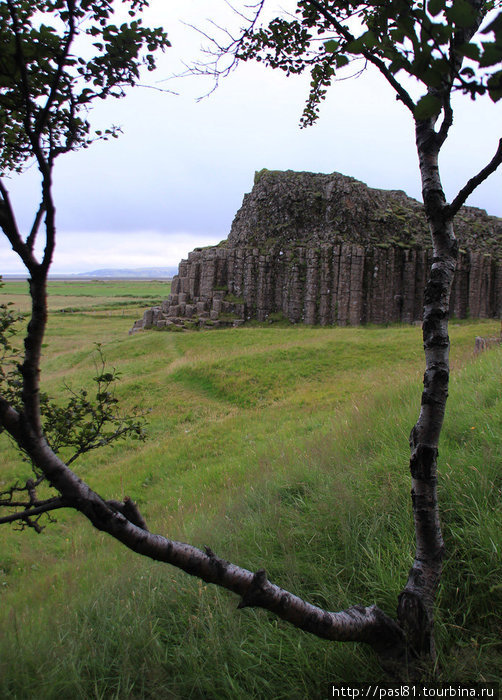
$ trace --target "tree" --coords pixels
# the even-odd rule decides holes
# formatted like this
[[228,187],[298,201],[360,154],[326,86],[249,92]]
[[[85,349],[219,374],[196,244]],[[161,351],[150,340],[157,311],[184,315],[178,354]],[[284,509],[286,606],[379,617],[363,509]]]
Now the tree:
[[[79,511],[95,526],[139,554],[164,562],[238,594],[241,607],[263,607],[302,629],[329,640],[365,642],[373,647],[383,663],[401,678],[418,675],[421,664],[434,658],[433,604],[441,572],[443,552],[436,493],[437,446],[443,418],[448,386],[448,299],[457,256],[452,219],[470,192],[502,162],[502,144],[491,163],[468,183],[451,204],[446,204],[438,174],[437,157],[452,124],[451,94],[456,87],[474,96],[488,92],[494,100],[502,96],[497,63],[501,56],[501,15],[485,30],[496,36],[478,45],[474,38],[487,12],[496,4],[477,0],[440,0],[428,3],[405,0],[365,3],[307,0],[298,3],[299,20],[275,19],[268,27],[258,28],[257,22],[265,0],[258,4],[250,27],[229,48],[233,60],[258,58],[289,73],[313,69],[312,90],[305,113],[305,124],[315,120],[319,103],[337,71],[357,56],[377,66],[415,120],[426,212],[430,224],[435,256],[425,296],[423,328],[426,364],[421,412],[411,436],[411,467],[417,547],[415,562],[399,600],[396,621],[375,606],[356,605],[340,612],[327,612],[272,584],[263,569],[254,573],[219,558],[209,547],[204,551],[150,532],[136,505],[128,498],[121,502],[107,500],[84,483],[69,466],[74,456],[65,459],[61,446],[73,448],[73,454],[97,447],[105,424],[113,422],[110,438],[120,437],[122,428],[141,432],[137,423],[116,423],[108,387],[114,379],[100,367],[96,378],[101,409],[87,409],[87,397],[74,397],[73,414],[77,428],[89,416],[90,429],[83,432],[48,422],[39,384],[41,349],[46,323],[46,283],[55,243],[56,225],[50,178],[56,157],[108,134],[91,134],[85,111],[97,97],[122,96],[124,86],[137,84],[140,62],[154,68],[153,51],[169,46],[164,31],[144,29],[136,19],[119,27],[109,24],[114,6],[105,0],[39,0],[35,3],[9,0],[0,4],[0,39],[4,53],[0,89],[0,117],[3,127],[0,155],[3,173],[20,168],[33,157],[41,173],[42,200],[27,238],[21,237],[6,187],[0,182],[0,226],[29,271],[33,313],[26,332],[24,354],[19,365],[1,377],[0,424],[32,463],[35,477],[3,494],[0,506],[10,511],[0,522],[38,524],[38,517],[64,507]],[[0,342],[7,353],[13,352],[9,336],[16,320],[5,308],[0,314]],[[419,79],[426,94],[416,101],[396,76],[400,70]],[[71,53],[75,38],[83,31],[97,51],[90,60]],[[45,215],[45,250],[39,263],[33,247]],[[49,483],[55,494],[51,499],[38,500],[36,489],[41,479]],[[133,18],[147,4],[146,0],[127,0]],[[358,36],[352,35],[353,20],[365,30]],[[28,495],[18,502],[15,497],[20,491]],[[55,26],[44,25],[47,16]],[[441,114],[441,126],[434,128]]]
[[453,124],[452,96],[459,91],[473,99],[486,95],[496,102],[502,97],[502,15],[493,12],[502,3],[477,0],[377,0],[363,3],[344,0],[301,0],[297,1],[296,18],[278,17],[261,27],[258,21],[266,3],[262,0],[255,4],[247,26],[238,37],[222,45],[212,38],[208,53],[214,57],[209,64],[198,64],[193,70],[223,78],[242,60],[255,60],[291,75],[310,71],[311,77],[310,90],[301,121],[304,127],[315,123],[328,88],[339,78],[342,68],[357,65],[354,76],[372,65],[394,90],[396,97],[409,112],[414,126],[425,213],[431,234],[434,257],[424,295],[423,336],[426,366],[420,413],[410,435],[412,496],[416,541],[415,559],[407,581],[399,597],[397,621],[406,638],[406,647],[413,657],[432,661],[435,657],[433,629],[434,603],[441,575],[444,552],[437,498],[437,467],[438,445],[444,417],[449,384],[449,300],[456,264],[458,248],[454,233],[454,217],[470,195],[502,162],[502,141],[500,137],[492,160],[468,181],[451,202],[447,203],[439,173],[439,155]]
[[[317,119],[321,102],[340,69],[358,59],[376,67],[413,119],[420,169],[424,207],[431,234],[434,258],[424,296],[423,333],[426,366],[420,414],[410,434],[412,495],[416,540],[415,559],[405,586],[399,597],[397,619],[413,655],[427,659],[435,658],[433,627],[434,603],[441,574],[444,551],[437,500],[437,462],[439,438],[444,418],[449,378],[449,341],[448,334],[449,298],[458,254],[453,225],[455,215],[471,193],[502,161],[502,138],[491,162],[468,182],[451,203],[447,204],[439,174],[438,156],[453,124],[452,94],[459,90],[473,98],[486,94],[495,102],[502,97],[502,72],[499,67],[502,56],[502,15],[498,16],[480,31],[483,21],[498,3],[475,0],[430,0],[426,2],[399,0],[358,3],[342,1],[307,0],[298,2],[297,19],[275,19],[268,26],[245,34],[235,46],[237,58],[262,60],[272,68],[278,68],[289,74],[311,70],[311,89],[303,115],[303,125],[309,125]],[[417,91],[407,78],[415,78],[419,87]],[[486,40],[493,32],[494,40]]]
[[[119,374],[106,370],[101,349],[97,348],[95,400],[83,390],[71,393],[67,402],[62,408],[39,391],[39,368],[42,341],[47,320],[46,283],[56,241],[55,207],[52,191],[52,174],[56,158],[67,152],[88,147],[93,141],[118,136],[118,127],[92,132],[87,115],[95,100],[125,96],[125,89],[138,83],[142,66],[151,72],[155,67],[155,52],[171,46],[163,29],[142,27],[141,11],[148,6],[147,0],[126,0],[123,5],[129,20],[118,26],[111,22],[117,8],[108,0],[41,0],[37,2],[7,0],[0,4],[0,227],[30,274],[31,318],[26,334],[24,358],[13,343],[18,322],[22,320],[5,305],[0,305],[0,342],[2,365],[0,369],[0,430],[8,429],[9,416],[17,419],[17,433],[13,438],[24,455],[32,456],[25,448],[25,438],[43,435],[51,453],[64,455],[67,466],[85,453],[129,435],[144,438],[143,416],[119,414],[113,388]],[[41,531],[40,518],[55,509],[65,507],[65,499],[59,493],[40,500],[36,489],[51,480],[32,458],[34,477],[23,484],[17,483],[0,495],[0,507],[14,511],[0,519],[0,523],[13,522]],[[4,178],[13,172],[20,172],[34,161],[40,173],[41,197],[29,235],[25,238],[21,235]],[[35,248],[44,217],[45,239],[41,260],[36,259]],[[113,505],[114,509],[129,511],[132,506],[128,502]],[[82,55],[72,52],[76,44]]]

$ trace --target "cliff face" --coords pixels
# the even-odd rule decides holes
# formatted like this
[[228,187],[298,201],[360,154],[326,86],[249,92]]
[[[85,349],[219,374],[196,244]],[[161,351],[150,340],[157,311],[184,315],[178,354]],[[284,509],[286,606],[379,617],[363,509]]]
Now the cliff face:
[[[256,174],[253,191],[245,196],[242,207],[237,213],[227,240],[214,247],[194,250],[181,264],[172,284],[171,294],[162,305],[148,310],[131,331],[154,326],[176,328],[203,326],[238,325],[251,318],[262,321],[283,316],[291,321],[309,324],[357,325],[363,323],[415,322],[421,319],[424,287],[432,259],[430,239],[421,204],[401,191],[387,191],[369,188],[359,181],[336,173],[329,175],[307,173],[262,171]],[[502,220],[488,215],[481,209],[464,207],[456,217],[455,228],[460,248],[459,260],[453,288],[451,310],[457,318],[502,316]]]

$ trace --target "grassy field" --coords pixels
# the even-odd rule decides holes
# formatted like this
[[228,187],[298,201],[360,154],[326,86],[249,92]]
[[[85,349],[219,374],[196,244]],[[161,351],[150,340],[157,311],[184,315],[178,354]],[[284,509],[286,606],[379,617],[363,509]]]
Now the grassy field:
[[[108,283],[51,288],[51,311],[43,365],[44,389],[56,396],[67,383],[73,388],[92,385],[94,343],[101,343],[109,363],[122,374],[118,394],[125,408],[149,409],[149,439],[146,443],[128,442],[84,457],[74,465],[81,476],[106,498],[130,496],[139,503],[150,529],[199,546],[208,545],[219,555],[252,570],[265,567],[271,580],[330,610],[375,602],[392,615],[414,553],[410,515],[407,437],[418,410],[422,372],[421,329],[411,326],[356,328],[258,327],[187,333],[147,332],[128,337],[127,332],[151,298],[163,298],[165,283]],[[331,644],[297,631],[263,611],[236,611],[237,599],[166,566],[143,560],[91,528],[79,515],[64,512],[40,534],[0,528],[0,698],[328,698],[329,682],[382,681],[383,674],[371,653],[361,646]],[[496,349],[474,359],[474,336],[496,334],[500,322],[484,321],[451,324],[453,378],[440,454],[441,498],[447,557],[437,610],[440,677],[447,682],[502,681],[502,497],[502,410],[500,386],[501,352]],[[2,488],[26,470],[2,435]],[[26,299],[8,284],[2,293],[25,309]],[[73,307],[82,310],[63,314],[57,309]]]
[[[136,281],[128,280],[112,281],[90,280],[76,281],[52,280],[48,282],[49,307],[51,311],[64,311],[68,312],[87,311],[94,313],[105,310],[122,309],[127,306],[138,307],[152,306],[158,303],[168,295],[170,290],[170,281]],[[5,303],[11,303],[14,310],[22,312],[30,311],[30,300],[28,294],[28,282],[21,280],[8,280],[3,283],[1,295]]]

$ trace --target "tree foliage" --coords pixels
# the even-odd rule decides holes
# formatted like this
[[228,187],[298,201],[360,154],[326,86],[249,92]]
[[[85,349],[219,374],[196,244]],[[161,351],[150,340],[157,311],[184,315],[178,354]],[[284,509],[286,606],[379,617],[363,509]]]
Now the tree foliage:
[[87,146],[93,139],[117,133],[113,130],[92,133],[87,112],[97,98],[123,97],[125,88],[138,82],[142,66],[151,71],[155,66],[154,53],[169,46],[164,29],[144,27],[138,15],[147,4],[146,0],[129,0],[122,3],[131,21],[113,24],[115,5],[108,0],[41,0],[36,2],[17,0],[4,0],[0,5],[0,166],[2,172],[21,169],[38,152],[50,163],[60,154]]
[[[256,59],[289,75],[301,73],[308,69],[311,73],[311,90],[303,116],[303,125],[309,125],[318,117],[320,105],[328,88],[344,68],[359,60],[361,70],[370,62],[379,70],[395,90],[399,99],[421,120],[436,116],[444,109],[448,109],[448,96],[455,91],[461,91],[473,97],[487,94],[494,102],[502,98],[502,15],[494,16],[475,38],[475,33],[483,19],[501,3],[464,0],[431,0],[427,1],[395,0],[359,3],[315,0],[298,1],[295,19],[279,17],[254,32],[246,32],[237,42],[237,58],[245,60]],[[414,79],[421,85],[422,92],[418,100],[413,100],[404,84],[399,82],[403,76]]]
[[[0,5],[0,227],[29,272],[33,311],[26,332],[24,354],[14,341],[25,320],[3,303],[0,307],[0,413],[15,411],[24,425],[21,434],[33,430],[41,435],[50,450],[71,464],[81,455],[127,436],[144,439],[144,415],[122,414],[113,388],[119,377],[117,372],[106,368],[101,347],[97,352],[94,396],[84,389],[73,390],[67,387],[68,399],[55,401],[39,389],[39,367],[42,341],[47,318],[46,280],[55,246],[56,233],[55,210],[52,194],[52,174],[56,158],[67,152],[87,147],[94,140],[117,135],[117,128],[92,132],[88,114],[96,99],[124,96],[126,89],[139,83],[142,69],[155,69],[155,53],[170,46],[164,29],[143,27],[141,13],[148,4],[147,0],[127,0],[121,4],[105,0],[4,0]],[[10,511],[0,521],[42,529],[40,519],[56,508],[65,507],[66,502],[49,481],[19,434],[14,435],[7,429],[25,460],[32,464],[33,477],[15,484],[0,494],[0,506]],[[18,227],[4,178],[34,163],[40,172],[41,202],[34,209],[33,225],[28,235],[24,237]],[[35,257],[35,243],[44,227],[45,242],[41,261]],[[116,14],[127,17],[126,21],[113,23]],[[44,497],[38,497],[38,487],[44,488]],[[2,420],[0,432],[6,427]]]
[[[96,344],[95,360],[94,393],[82,388],[75,390],[66,385],[66,395],[56,401],[43,391],[39,395],[41,424],[45,439],[53,452],[62,456],[69,466],[82,455],[126,438],[142,440],[146,438],[146,415],[134,409],[131,413],[122,413],[114,390],[121,373],[107,368],[101,344]],[[44,472],[36,466],[20,441],[13,439],[7,430],[7,436],[18,450],[21,460],[30,464],[33,475],[24,481],[18,480],[6,490],[0,492],[0,507],[10,511],[8,515],[0,516],[0,523],[16,523],[19,529],[32,526],[39,533],[44,527],[40,521],[45,517],[51,520],[49,513],[57,507],[61,507],[58,493],[48,485]],[[21,368],[22,353],[17,343],[25,320],[22,314],[13,311],[10,304],[1,303],[0,308],[0,398],[20,414],[23,410],[23,379]],[[36,490],[43,486],[45,494],[40,499]],[[0,434],[4,432],[4,426],[0,421]],[[4,286],[0,277],[0,289]]]

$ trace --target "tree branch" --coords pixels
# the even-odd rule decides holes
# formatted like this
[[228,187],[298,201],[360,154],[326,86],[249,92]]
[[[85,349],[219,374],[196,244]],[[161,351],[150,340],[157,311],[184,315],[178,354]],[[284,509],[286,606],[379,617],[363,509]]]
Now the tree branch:
[[449,132],[449,130],[453,123],[453,110],[451,104],[451,86],[445,95],[445,92],[442,96],[443,108],[444,115],[442,123],[437,134],[437,141],[440,147],[445,142]]
[[[173,565],[189,574],[232,591],[241,597],[240,607],[259,607],[269,610],[293,625],[322,638],[337,641],[358,641],[368,643],[379,653],[392,655],[403,648],[404,635],[399,625],[374,605],[367,607],[357,605],[339,612],[329,612],[310,604],[267,580],[265,571],[255,573],[218,558],[208,547],[205,552],[191,545],[169,539],[161,535],[148,532],[136,506],[128,499],[123,503],[104,500],[70,470],[49,447],[43,437],[39,436],[27,425],[22,437],[23,445],[37,469],[43,472],[49,481],[61,493],[59,504],[75,508],[88,518],[96,528],[107,533],[133,551],[146,557]],[[5,425],[10,432],[10,425]]]
[[[203,49],[204,52],[213,57],[214,60],[208,60],[208,64],[201,62],[196,63],[183,74],[179,77],[192,74],[199,75],[209,75],[213,77],[215,82],[211,90],[206,94],[200,97],[199,100],[208,96],[216,90],[219,84],[220,79],[228,76],[235,68],[239,61],[238,54],[246,38],[253,30],[257,23],[263,8],[265,0],[258,0],[255,5],[250,5],[248,9],[253,10],[252,16],[248,17],[235,8],[230,3],[226,3],[233,11],[247,22],[247,29],[244,29],[238,38],[234,38],[228,31],[224,30],[229,36],[230,42],[225,46],[220,45],[217,40],[196,26],[186,23],[187,26],[193,29],[205,38],[212,44],[212,48]],[[232,58],[231,62],[222,69],[219,64],[221,59],[230,54]]]
[[64,462],[69,466],[84,454],[96,449],[103,447],[119,439],[123,436],[125,437],[131,433],[131,429],[129,425],[125,425],[125,426],[118,428],[111,434],[105,438],[101,437],[99,432],[101,428],[95,428],[95,434],[89,437],[85,444],[79,447],[79,449]]
[[[466,56],[459,52],[459,47],[468,44],[478,29],[483,19],[485,13],[482,9],[483,4],[482,0],[470,0],[470,4],[476,12],[476,20],[472,26],[461,29],[457,29],[450,43],[448,54],[448,61],[450,65],[450,76],[449,80],[444,82],[442,88],[438,91],[438,95],[442,101],[444,113],[444,119],[438,134],[439,145],[443,144],[447,137],[449,130],[453,123],[453,111],[451,105],[451,94],[455,80],[460,78],[459,74]],[[436,43],[436,49],[440,49]]]
[[0,179],[0,192],[1,196],[0,207],[0,225],[11,245],[13,250],[18,254],[22,261],[30,272],[38,264],[31,251],[28,246],[24,243],[20,234],[14,214],[8,191]]
[[[12,0],[7,0],[10,15],[14,32],[17,58],[16,62],[21,75],[21,87],[25,110],[25,115],[23,121],[25,131],[38,164],[43,180],[43,202],[47,217],[46,229],[47,233],[46,244],[42,264],[46,272],[51,264],[54,247],[54,209],[51,196],[51,166],[46,158],[41,145],[41,128],[32,124],[34,106],[30,96],[30,88],[23,49],[18,15]],[[30,248],[24,245],[18,231],[17,236],[22,248],[16,243],[15,250],[20,256],[32,275],[34,274],[34,267],[38,265],[33,256]],[[14,248],[14,242],[9,235],[9,239]],[[65,50],[69,50],[69,44]],[[73,4],[73,0],[68,1]]]
[[7,430],[13,439],[19,444],[21,443],[21,430],[19,413],[11,406],[5,398],[0,395],[0,426]]
[[33,114],[35,107],[30,95],[30,86],[21,36],[21,32],[18,15],[16,9],[12,0],[7,0],[9,11],[11,17],[15,40],[16,50],[16,63],[21,75],[21,88],[25,109],[25,114],[23,120],[24,127],[35,156],[40,170],[45,180],[49,172],[49,168],[40,144],[40,132],[33,127],[32,120]]
[[[55,510],[68,507],[69,505],[62,497],[56,497],[37,505],[39,506],[28,507],[24,510],[7,516],[0,517],[0,525],[3,524],[15,522],[19,520],[26,521],[31,518]],[[0,504],[0,506],[5,505],[9,505],[14,506],[14,504]],[[41,530],[40,526],[37,527]]]
[[[364,50],[360,53],[365,59],[375,65],[395,91],[398,97],[409,110],[414,114],[415,104],[410,95],[396,79],[386,66],[384,62],[368,50]],[[345,26],[341,23],[318,0],[305,0],[306,4],[313,6],[325,17],[346,41],[353,41],[355,37],[351,33]]]
[[40,134],[45,128],[50,110],[53,104],[56,93],[60,86],[60,82],[63,75],[64,68],[69,54],[69,50],[75,36],[75,0],[67,0],[68,16],[67,20],[69,28],[64,44],[62,52],[57,62],[57,67],[51,87],[50,92],[45,105],[43,109],[37,117],[35,125],[36,132]]
[[449,217],[453,217],[459,210],[473,191],[490,175],[502,164],[502,137],[499,141],[497,150],[494,156],[488,165],[481,170],[478,174],[471,178],[463,188],[459,192],[450,205],[447,205],[446,210],[446,215]]
[[114,510],[122,514],[128,521],[146,531],[149,531],[145,520],[139,510],[136,503],[126,496],[123,502],[111,500],[105,502]]
[[16,48],[17,60],[17,66],[20,70],[22,91],[26,109],[26,116],[24,120],[24,125],[27,133],[31,140],[32,133],[31,118],[33,108],[33,104],[30,98],[30,94],[28,76],[26,68],[26,64],[20,34],[19,20],[14,3],[10,0],[6,0],[11,18],[14,31],[14,36]]
[[[18,507],[27,508],[35,506],[43,505],[51,499],[47,499],[42,501],[37,500],[36,489],[45,479],[45,475],[37,477],[35,481],[32,478],[27,480],[24,486],[20,486],[17,481],[16,484],[5,491],[0,492],[0,506],[7,507]],[[27,492],[29,497],[29,501],[14,501],[13,497],[15,493],[20,493],[22,492]]]
[[28,249],[32,254],[34,245],[38,232],[43,215],[45,211],[45,205],[44,201],[42,201],[37,211],[30,233],[25,242]]

